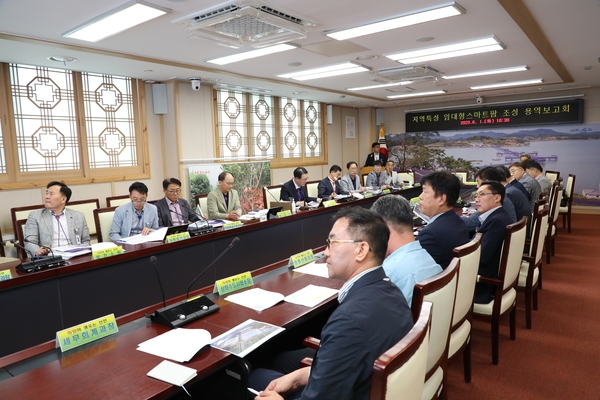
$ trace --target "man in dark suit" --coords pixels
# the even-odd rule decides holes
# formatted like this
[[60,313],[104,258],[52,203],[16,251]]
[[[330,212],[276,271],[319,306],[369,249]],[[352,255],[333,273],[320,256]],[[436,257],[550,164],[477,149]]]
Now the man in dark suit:
[[386,253],[389,231],[383,219],[373,212],[359,207],[346,207],[338,212],[334,218],[334,223],[327,240],[326,258],[329,277],[346,281],[338,293],[339,306],[334,310],[322,330],[320,344],[311,367],[301,368],[285,375],[272,370],[257,369],[252,372],[249,381],[249,387],[261,390],[260,399],[282,399],[284,394],[286,399],[308,398],[313,399],[368,399],[374,360],[404,337],[413,325],[411,312],[400,290],[386,277],[381,265]]
[[372,153],[370,153],[367,157],[364,167],[373,166],[374,166],[375,161],[381,161],[382,165],[386,165],[387,159],[386,155],[380,152],[380,145],[377,141],[372,144]]
[[[476,195],[476,207],[482,222],[478,232],[483,233],[481,245],[481,255],[478,273],[482,276],[493,278],[498,278],[498,273],[500,260],[506,227],[511,224],[510,218],[502,206],[505,195],[505,187],[499,182],[488,181],[482,183],[478,189]],[[493,299],[494,289],[493,285],[477,283],[475,293],[474,302],[487,304]]]
[[322,199],[326,199],[333,198],[337,195],[347,195],[349,192],[344,191],[341,186],[339,181],[341,177],[341,167],[337,165],[333,165],[329,171],[329,175],[322,180],[318,185],[318,197]]
[[456,213],[453,208],[459,196],[460,190],[460,180],[450,172],[444,171],[437,171],[429,174],[422,178],[421,183],[423,188],[420,197],[419,206],[423,214],[430,218],[428,224],[419,233],[417,237],[421,245],[444,270],[453,258],[453,249],[464,244],[469,241],[469,233],[466,225]]
[[313,198],[308,196],[306,185],[309,178],[308,175],[308,171],[303,167],[297,167],[293,173],[293,178],[289,181],[282,185],[280,193],[280,200],[287,201],[292,197],[298,206],[302,206],[309,202],[316,201],[320,202],[322,199]]
[[181,182],[175,178],[164,179],[162,184],[165,197],[155,203],[158,213],[159,225],[166,227],[170,226],[183,225],[189,222],[195,222],[200,220],[200,219],[191,208],[188,202],[184,199],[179,198],[181,191]]

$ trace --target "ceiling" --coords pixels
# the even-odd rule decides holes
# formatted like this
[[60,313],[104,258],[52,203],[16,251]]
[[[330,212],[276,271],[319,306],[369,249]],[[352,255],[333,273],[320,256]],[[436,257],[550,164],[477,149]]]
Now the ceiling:
[[[64,65],[46,59],[51,56],[71,56],[78,60],[66,66],[74,70],[123,75],[151,81],[161,82],[198,76],[206,84],[220,83],[267,90],[273,95],[315,100],[327,103],[357,107],[386,107],[458,100],[474,104],[477,96],[489,97],[547,93],[562,90],[576,91],[600,85],[600,0],[456,0],[466,10],[465,14],[339,42],[324,35],[324,31],[347,28],[442,4],[446,0],[344,0],[340,1],[306,0],[271,0],[266,4],[286,14],[315,23],[305,39],[292,40],[299,47],[293,50],[222,66],[206,63],[207,59],[250,50],[249,46],[236,50],[205,40],[188,38],[188,32],[175,20],[231,4],[239,5],[240,1],[219,2],[212,0],[146,0],[153,4],[171,9],[170,13],[98,42],[90,43],[62,37],[63,33],[121,4],[127,0],[30,0],[0,1],[0,61],[59,67]],[[450,80],[430,78],[410,85],[351,92],[346,88],[375,85],[373,72],[402,65],[383,56],[387,54],[484,37],[495,36],[507,47],[501,51],[430,61],[425,64],[447,75],[521,65],[530,67],[527,71]],[[279,74],[355,60],[373,71],[299,82],[275,77]],[[468,86],[542,78],[544,83],[526,87],[473,91]],[[441,90],[448,92],[442,95],[392,100],[385,99],[387,95]]]

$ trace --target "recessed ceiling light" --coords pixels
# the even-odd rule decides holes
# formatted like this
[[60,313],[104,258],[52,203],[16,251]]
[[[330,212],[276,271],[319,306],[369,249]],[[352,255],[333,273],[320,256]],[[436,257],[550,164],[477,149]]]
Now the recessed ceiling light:
[[278,77],[283,78],[288,78],[301,81],[349,74],[368,71],[372,69],[353,62],[346,62],[344,63],[338,64],[301,71],[291,73],[275,75]]
[[298,47],[297,45],[287,44],[278,44],[280,45],[271,46],[249,51],[211,59],[207,59],[206,62],[215,64],[220,65],[224,65],[262,56],[294,49]]
[[344,40],[385,31],[391,30],[430,21],[458,15],[466,13],[465,9],[455,2],[451,2],[438,6],[423,9],[404,14],[394,18],[369,24],[347,29],[332,31],[328,31],[324,32],[325,35],[337,40]]
[[143,71],[147,73],[153,72],[153,70],[151,69],[147,69]]
[[301,66],[303,64],[300,62],[292,62],[287,65],[293,67]]
[[446,91],[444,90],[435,90],[437,91],[421,92],[416,92],[407,94],[393,95],[386,96],[386,98],[390,99],[394,99],[412,97],[427,96],[446,93]]
[[363,61],[374,60],[379,58],[379,56],[375,55],[361,55],[363,56],[358,56],[354,58],[354,60],[359,61]]
[[526,85],[542,83],[544,79],[530,79],[532,80],[527,80],[508,82],[494,83],[494,84],[474,86],[470,87],[471,90],[487,89],[503,87]]
[[63,63],[63,64],[76,62],[77,60],[76,58],[68,56],[51,56],[47,58],[47,59],[51,61]]
[[418,42],[428,42],[434,40],[434,37],[423,37],[416,40]]
[[525,71],[529,69],[529,67],[525,65],[523,66],[519,66],[502,68],[489,70],[477,71],[464,73],[460,74],[450,75],[445,75],[441,77],[444,79],[456,79],[460,78],[480,76],[512,72]]

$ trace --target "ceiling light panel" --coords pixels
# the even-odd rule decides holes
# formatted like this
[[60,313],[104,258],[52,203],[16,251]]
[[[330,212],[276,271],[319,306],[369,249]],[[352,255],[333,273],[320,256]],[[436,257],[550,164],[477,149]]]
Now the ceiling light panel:
[[394,18],[343,30],[329,31],[324,32],[325,35],[337,40],[345,40],[353,38],[372,34],[426,22],[445,18],[466,13],[465,9],[455,2],[451,2],[437,6],[419,10],[404,14]]
[[299,46],[288,44],[280,44],[274,46],[266,47],[255,50],[245,52],[222,57],[211,59],[206,60],[206,62],[211,63],[218,65],[224,65],[262,56],[294,49]]
[[385,84],[381,84],[369,86],[359,87],[347,88],[347,90],[352,91],[357,91],[373,89],[397,86],[406,85],[414,83],[414,81],[403,81],[401,82],[389,83]]
[[444,79],[456,79],[470,77],[489,75],[514,72],[519,72],[529,70],[529,68],[526,64],[522,66],[518,66],[510,67],[479,71],[469,72],[460,74],[450,75],[445,75],[441,77]]
[[124,31],[132,27],[171,12],[170,9],[154,5],[141,0],[134,0],[124,4],[76,27],[62,34],[61,36],[91,42],[96,42]]
[[532,79],[530,80],[526,80],[509,82],[505,82],[486,85],[473,86],[469,89],[474,90],[489,89],[505,87],[518,86],[525,85],[538,84],[543,82],[543,79]]
[[396,95],[392,95],[386,96],[386,98],[391,99],[395,99],[411,97],[417,97],[434,95],[448,93],[444,90],[435,90],[437,91],[421,92],[415,92],[407,94]]
[[413,64],[428,61],[481,53],[500,50],[506,48],[495,36],[488,37],[439,46],[432,47],[385,55],[388,58],[404,64]]
[[317,68],[285,74],[276,75],[277,77],[284,78],[288,78],[300,81],[343,75],[362,72],[370,71],[370,68],[351,62],[344,63]]

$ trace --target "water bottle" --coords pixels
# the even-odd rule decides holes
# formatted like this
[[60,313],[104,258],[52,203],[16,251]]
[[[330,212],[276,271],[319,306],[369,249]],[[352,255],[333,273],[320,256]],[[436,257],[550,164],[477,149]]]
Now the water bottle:
[[292,214],[296,214],[296,205],[293,197],[290,197],[291,208],[291,212]]

